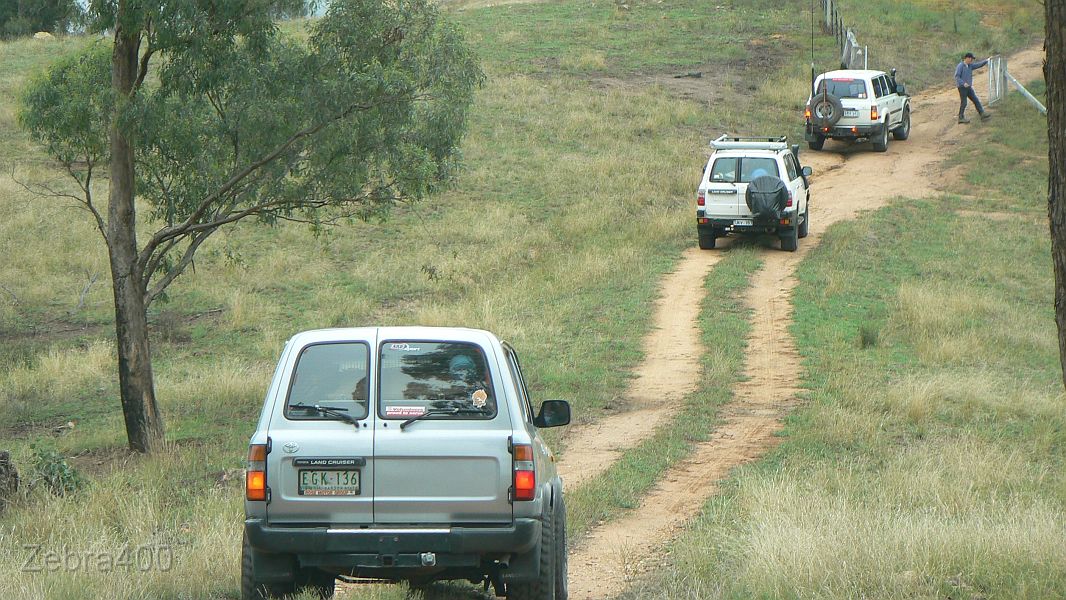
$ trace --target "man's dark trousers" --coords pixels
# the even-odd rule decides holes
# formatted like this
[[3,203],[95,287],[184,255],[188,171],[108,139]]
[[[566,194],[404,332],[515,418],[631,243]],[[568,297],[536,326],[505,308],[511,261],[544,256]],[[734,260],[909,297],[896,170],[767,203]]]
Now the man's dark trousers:
[[958,86],[958,90],[960,97],[959,120],[963,119],[967,101],[968,98],[973,102],[979,114],[983,114],[984,112],[983,106],[971,86]]

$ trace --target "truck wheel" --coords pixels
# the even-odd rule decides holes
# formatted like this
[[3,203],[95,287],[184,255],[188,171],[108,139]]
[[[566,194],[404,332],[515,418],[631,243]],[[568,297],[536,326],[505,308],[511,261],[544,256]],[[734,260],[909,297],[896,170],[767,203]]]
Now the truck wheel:
[[910,111],[909,107],[904,109],[903,117],[899,126],[892,131],[893,137],[896,140],[904,140],[908,139],[911,125]]
[[716,236],[713,231],[708,233],[699,232],[698,238],[699,248],[705,250],[714,249],[716,246]]
[[555,583],[555,600],[568,600],[568,553],[566,533],[566,511],[562,493],[560,489],[554,526],[555,530],[556,558]]
[[241,579],[241,600],[267,600],[273,598],[280,598],[293,591],[292,583],[265,583],[255,580],[253,566],[253,551],[245,535],[242,544]]
[[313,568],[308,569],[303,569],[298,573],[295,585],[295,594],[309,592],[313,598],[328,599],[334,595],[336,582],[336,577],[332,574]]
[[887,121],[877,139],[873,140],[873,149],[878,152],[886,152],[889,141],[889,133]]
[[844,110],[840,99],[833,95],[825,93],[818,93],[812,97],[807,106],[811,112],[811,122],[818,127],[831,127],[835,125],[839,122],[843,115]]
[[798,226],[793,226],[780,235],[781,249],[785,251],[795,252],[798,248]]
[[555,515],[550,511],[542,524],[541,530],[539,566],[539,573],[536,580],[507,584],[508,600],[555,600],[556,584],[556,566],[558,562],[556,555],[557,548],[555,540]]
[[798,238],[804,238],[808,236],[809,232],[809,199],[803,216],[803,222],[799,225]]
[[825,136],[819,135],[815,135],[816,139],[812,141],[808,141],[809,149],[816,151],[820,151],[823,147],[825,142]]

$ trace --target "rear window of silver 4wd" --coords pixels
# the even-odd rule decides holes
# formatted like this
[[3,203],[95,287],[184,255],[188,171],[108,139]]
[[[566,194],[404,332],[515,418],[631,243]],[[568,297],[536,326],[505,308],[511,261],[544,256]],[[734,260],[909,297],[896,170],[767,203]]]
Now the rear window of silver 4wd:
[[293,406],[300,405],[312,406],[317,405],[341,408],[356,420],[368,416],[368,393],[369,345],[358,342],[316,344],[305,347],[299,355],[290,386],[284,415],[290,419],[331,419],[317,411]]
[[861,79],[847,78],[834,78],[827,80],[822,80],[819,84],[818,89],[818,93],[822,93],[828,86],[828,94],[841,98],[847,98],[864,99],[868,97],[868,92],[865,81]]
[[483,349],[474,344],[453,342],[389,341],[382,344],[379,369],[379,416],[386,419],[407,419],[428,414],[426,418],[471,419],[491,419],[497,415],[497,405]]

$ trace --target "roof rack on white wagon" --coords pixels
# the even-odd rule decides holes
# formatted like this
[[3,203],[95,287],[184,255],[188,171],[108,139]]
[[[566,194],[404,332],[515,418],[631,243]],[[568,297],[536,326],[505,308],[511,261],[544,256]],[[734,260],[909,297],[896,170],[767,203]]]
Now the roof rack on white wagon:
[[723,134],[722,136],[710,142],[710,146],[716,150],[737,149],[783,150],[788,149],[787,139],[785,136],[769,137],[754,137],[732,136]]

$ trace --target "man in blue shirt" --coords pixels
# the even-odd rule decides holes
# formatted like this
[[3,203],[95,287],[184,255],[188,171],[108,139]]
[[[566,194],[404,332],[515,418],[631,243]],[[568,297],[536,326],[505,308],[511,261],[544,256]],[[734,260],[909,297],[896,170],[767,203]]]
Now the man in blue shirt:
[[960,97],[960,106],[958,118],[958,123],[967,123],[971,122],[964,115],[968,99],[972,101],[981,118],[986,120],[990,116],[986,113],[972,87],[973,79],[973,71],[984,66],[988,63],[988,59],[976,62],[973,53],[967,52],[962,60],[955,69],[954,77]]

